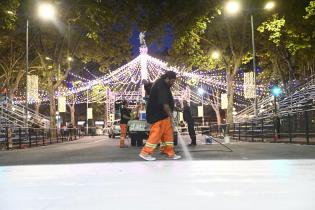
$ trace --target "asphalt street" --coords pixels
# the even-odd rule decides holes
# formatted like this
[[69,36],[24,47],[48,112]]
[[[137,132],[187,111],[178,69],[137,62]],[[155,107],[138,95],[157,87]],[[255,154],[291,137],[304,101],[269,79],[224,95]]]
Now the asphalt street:
[[[88,163],[111,162],[119,162],[144,161],[138,157],[139,152],[141,148],[137,147],[119,148],[119,138],[112,139],[105,136],[96,136],[92,137],[84,137],[78,140],[50,145],[7,151],[0,151],[0,166],[11,165],[23,165],[46,164]],[[212,144],[205,144],[204,136],[199,135],[197,139],[198,146],[188,148],[194,160],[255,160],[300,159],[315,159],[315,145],[288,144],[280,143],[261,143],[239,142],[232,142],[225,145],[232,149],[232,151],[215,142]],[[185,159],[181,146],[176,146],[175,150],[184,157],[181,161]],[[160,155],[158,151],[154,155],[160,160],[165,160],[165,157]],[[184,141],[189,144],[189,136],[183,136]]]

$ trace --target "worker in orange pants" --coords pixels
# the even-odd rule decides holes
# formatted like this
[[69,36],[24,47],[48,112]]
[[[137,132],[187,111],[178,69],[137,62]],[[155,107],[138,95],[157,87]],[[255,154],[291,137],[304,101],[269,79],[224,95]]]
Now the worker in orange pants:
[[162,147],[161,152],[165,154],[170,158],[173,159],[175,155],[174,148],[173,130],[171,120],[170,118],[166,118],[155,123],[151,126],[150,131],[149,137],[147,141],[140,154],[144,156],[152,155],[155,149],[160,142]]
[[157,159],[152,156],[153,153],[158,144],[161,143],[160,151],[165,154],[166,154],[168,158],[176,160],[181,158],[181,156],[175,154],[174,149],[174,142],[172,120],[172,111],[174,108],[174,102],[170,87],[174,84],[176,77],[176,72],[168,71],[157,80],[152,86],[147,106],[147,120],[151,125],[149,136],[147,141],[145,145],[141,151],[139,155],[142,159],[150,161]]
[[125,99],[122,104],[121,112],[120,129],[121,129],[120,134],[121,132],[120,139],[120,148],[124,148],[128,146],[125,143],[125,141],[127,133],[127,126],[128,122],[131,118],[130,114],[130,110],[126,107],[128,107],[128,103]]
[[121,132],[120,137],[120,146],[121,148],[126,147],[125,140],[126,140],[127,130],[127,124],[120,124],[120,134]]

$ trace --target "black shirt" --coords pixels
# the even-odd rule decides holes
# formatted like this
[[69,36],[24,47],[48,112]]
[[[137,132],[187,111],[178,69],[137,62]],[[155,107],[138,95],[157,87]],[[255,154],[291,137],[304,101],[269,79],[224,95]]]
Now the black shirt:
[[186,120],[187,124],[189,122],[193,122],[193,120],[190,108],[191,107],[187,106],[185,108],[184,106],[183,116],[185,122]]
[[121,117],[120,124],[127,124],[129,120],[130,119],[125,118],[124,115],[128,116],[129,118],[130,116],[130,110],[124,107],[122,107],[120,111],[121,113]]
[[156,122],[164,119],[168,117],[167,113],[165,113],[163,105],[168,104],[173,111],[174,107],[174,102],[170,87],[168,87],[164,80],[160,78],[160,79],[156,80],[152,86],[150,93],[150,95],[147,107],[147,122],[152,124]]

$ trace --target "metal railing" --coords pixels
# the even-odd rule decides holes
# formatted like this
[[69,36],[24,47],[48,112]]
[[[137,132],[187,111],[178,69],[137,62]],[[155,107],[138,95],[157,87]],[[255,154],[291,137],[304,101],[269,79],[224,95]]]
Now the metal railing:
[[285,114],[280,116],[266,117],[238,123],[234,123],[230,125],[225,124],[219,125],[214,124],[208,127],[207,134],[214,136],[223,136],[228,133],[233,139],[238,141],[259,142],[279,142],[292,143],[311,144],[315,144],[315,108],[310,110],[298,111]]
[[0,149],[19,149],[28,147],[39,146],[45,146],[51,144],[58,143],[66,141],[70,141],[79,139],[82,135],[80,129],[74,128],[60,129],[32,128],[14,127],[16,128],[10,127],[2,127],[0,130]]

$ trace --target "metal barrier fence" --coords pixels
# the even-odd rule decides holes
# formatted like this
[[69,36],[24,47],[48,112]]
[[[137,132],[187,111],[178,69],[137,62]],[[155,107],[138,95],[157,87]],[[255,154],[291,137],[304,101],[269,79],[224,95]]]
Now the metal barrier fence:
[[12,149],[19,148],[19,149],[27,147],[39,146],[43,146],[47,145],[66,141],[70,141],[79,139],[82,135],[80,129],[73,128],[61,129],[56,129],[34,128],[20,128],[2,127],[0,130],[0,149]]
[[296,143],[311,144],[315,144],[315,110],[308,110],[292,113],[287,113],[286,115],[278,116],[256,119],[246,122],[242,123],[235,123],[231,125],[224,124],[220,125],[212,124],[209,128],[206,133],[213,136],[224,136],[227,132],[235,140],[241,141],[262,142],[275,142]]

